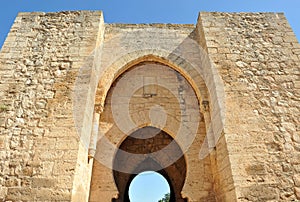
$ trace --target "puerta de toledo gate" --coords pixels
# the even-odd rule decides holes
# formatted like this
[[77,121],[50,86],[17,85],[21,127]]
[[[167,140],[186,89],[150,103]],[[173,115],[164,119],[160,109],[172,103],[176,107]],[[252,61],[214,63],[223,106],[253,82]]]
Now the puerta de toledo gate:
[[196,24],[108,24],[104,22],[103,15],[101,11],[74,11],[53,13],[19,13],[2,48],[0,56],[0,201],[88,201],[92,202],[129,201],[129,186],[135,176],[144,171],[156,171],[166,179],[170,187],[170,200],[177,202],[224,201],[300,201],[300,189],[299,78],[300,45],[282,13],[200,13]]

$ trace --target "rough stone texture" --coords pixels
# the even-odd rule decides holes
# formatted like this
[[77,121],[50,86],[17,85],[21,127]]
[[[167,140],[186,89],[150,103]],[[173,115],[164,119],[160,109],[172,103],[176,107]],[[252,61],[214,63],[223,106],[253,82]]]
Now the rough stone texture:
[[[300,149],[299,118],[300,82],[299,78],[300,46],[283,14],[277,13],[200,13],[197,25],[180,25],[158,24],[142,25],[104,24],[101,12],[80,11],[76,12],[42,13],[20,13],[17,18],[1,50],[0,59],[0,201],[109,201],[113,198],[118,198],[118,190],[115,184],[113,171],[97,161],[97,152],[104,151],[102,147],[97,148],[95,159],[88,160],[88,156],[93,157],[92,151],[97,144],[92,144],[98,133],[107,137],[115,146],[120,146],[129,133],[123,133],[117,130],[113,134],[109,129],[115,121],[111,115],[109,104],[112,90],[118,82],[127,75],[168,78],[177,78],[177,83],[170,79],[165,82],[178,91],[179,104],[172,100],[172,96],[155,85],[146,87],[134,93],[149,92],[144,95],[154,98],[145,98],[133,97],[131,105],[131,115],[137,126],[133,132],[146,126],[152,126],[163,129],[172,139],[181,119],[192,124],[194,120],[192,115],[178,113],[189,104],[187,95],[192,92],[200,117],[198,132],[195,141],[185,154],[186,168],[185,182],[181,195],[190,201],[300,201]],[[163,126],[150,122],[145,113],[149,111],[149,99],[154,99],[169,111],[168,115],[178,117]],[[181,146],[185,144],[184,139],[177,142]],[[148,64],[154,71],[146,71]],[[190,87],[183,90],[180,85]],[[125,79],[130,85],[131,79]]]
[[238,201],[266,201],[270,200],[281,201],[291,201],[296,200],[296,192],[297,180],[295,175],[300,172],[299,127],[299,73],[300,45],[282,13],[201,13],[200,17],[210,58],[216,65],[225,85],[226,124],[224,129],[237,197]]
[[[97,43],[102,17],[101,12],[86,12],[37,13],[19,13],[1,51],[0,81],[1,97],[0,104],[1,108],[0,121],[0,200],[11,201],[69,201],[77,195],[76,175],[79,171],[77,164],[83,162],[80,166],[88,170],[87,158],[79,143],[79,139],[73,122],[72,89],[78,71],[87,59]],[[88,187],[82,187],[83,193],[80,197],[88,198]],[[89,176],[80,173],[80,181],[89,180]],[[79,150],[84,158],[80,160]]]

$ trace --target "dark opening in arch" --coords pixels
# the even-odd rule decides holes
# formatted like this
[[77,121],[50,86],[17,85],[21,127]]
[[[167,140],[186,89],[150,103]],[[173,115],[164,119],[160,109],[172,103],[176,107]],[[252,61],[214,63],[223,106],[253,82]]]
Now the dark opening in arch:
[[[170,135],[163,131],[153,127],[144,127],[134,132],[124,140],[120,146],[118,151],[115,156],[114,161],[114,179],[119,192],[119,195],[117,199],[112,199],[112,201],[121,202],[130,202],[128,193],[130,184],[136,175],[145,171],[155,171],[161,174],[168,181],[171,192],[170,201],[175,202],[183,202],[188,200],[182,198],[181,193],[185,181],[186,173],[186,162],[182,150]],[[163,166],[165,161],[166,162],[171,160],[175,160],[167,166]],[[158,151],[163,151],[156,155],[150,155]]]

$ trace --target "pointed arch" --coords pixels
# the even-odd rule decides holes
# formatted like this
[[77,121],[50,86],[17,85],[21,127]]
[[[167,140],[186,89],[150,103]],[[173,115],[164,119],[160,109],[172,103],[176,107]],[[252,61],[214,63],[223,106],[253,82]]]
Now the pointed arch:
[[126,54],[119,58],[108,67],[104,70],[100,72],[99,81],[96,94],[96,104],[103,106],[107,93],[110,87],[115,80],[123,73],[132,67],[142,62],[157,62],[165,65],[179,72],[190,84],[193,88],[199,100],[200,101],[208,99],[209,95],[204,81],[201,74],[196,69],[193,65],[186,60],[180,56],[166,51],[160,50],[146,49],[148,50],[141,50],[133,52]]

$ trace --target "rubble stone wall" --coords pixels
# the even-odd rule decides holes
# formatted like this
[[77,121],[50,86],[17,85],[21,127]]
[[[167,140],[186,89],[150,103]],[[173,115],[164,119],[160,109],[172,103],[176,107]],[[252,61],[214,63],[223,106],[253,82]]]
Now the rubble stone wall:
[[226,122],[224,130],[238,201],[291,201],[300,200],[299,184],[300,162],[299,104],[300,94],[299,88],[300,46],[290,26],[282,13],[201,13],[199,17],[200,26],[203,27],[203,33],[211,60],[216,66],[224,82],[225,90]]
[[[300,54],[300,46],[283,13],[200,13],[196,26],[192,25],[148,24],[133,25],[127,24],[104,24],[102,13],[98,11],[74,11],[53,13],[19,13],[0,52],[0,201],[88,201],[90,196],[102,197],[94,193],[105,180],[108,186],[102,190],[104,194],[102,199],[109,201],[118,194],[112,178],[112,171],[97,162],[96,159],[88,161],[91,134],[95,128],[102,134],[105,123],[111,121],[109,110],[111,90],[120,78],[125,75],[140,75],[132,70],[142,64],[160,64],[159,68],[169,69],[150,72],[156,77],[173,77],[188,83],[190,87],[186,92],[195,94],[201,119],[198,139],[186,154],[187,164],[187,175],[182,194],[191,201],[209,200],[214,201],[300,201],[300,149],[299,118],[300,82],[299,78]],[[133,112],[140,111],[141,107],[148,110],[147,99],[137,99],[139,105],[131,105]],[[124,134],[120,133],[116,138],[107,134],[116,145],[120,145]],[[176,121],[163,129],[173,138],[171,129],[176,129]],[[162,99],[161,103],[169,110],[168,99]],[[100,114],[100,122],[95,122],[95,114]],[[181,89],[179,85],[171,83],[176,90]],[[201,180],[194,176],[199,175],[206,179]],[[136,129],[143,127],[141,121]],[[136,113],[135,117],[138,124],[139,117]],[[185,97],[183,91],[178,96]],[[147,120],[146,126],[152,126]],[[179,116],[178,109],[175,113]]]
[[[83,198],[87,198],[89,186],[78,187],[76,175],[80,171],[80,182],[89,181],[89,165],[84,162],[88,159],[80,145],[79,136],[73,120],[73,89],[79,69],[90,59],[90,54],[96,46],[101,37],[100,33],[103,25],[102,12],[77,11],[75,12],[45,13],[21,13],[17,16],[14,24],[2,48],[0,58],[0,81],[1,97],[0,104],[1,108],[0,115],[0,200],[9,201],[69,201],[78,195]],[[87,175],[82,175],[80,169],[84,169]],[[89,106],[91,115],[93,112],[93,106]],[[91,130],[88,124],[83,130]],[[81,190],[84,193],[78,194]]]

